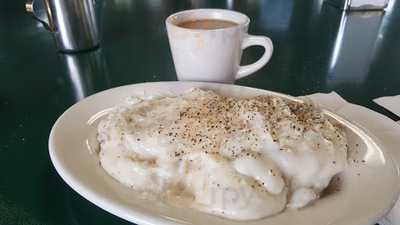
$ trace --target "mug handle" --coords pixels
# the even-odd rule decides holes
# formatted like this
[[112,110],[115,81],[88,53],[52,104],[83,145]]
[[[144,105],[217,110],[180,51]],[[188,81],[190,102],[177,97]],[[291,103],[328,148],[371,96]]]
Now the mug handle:
[[243,39],[242,43],[242,47],[241,45],[242,50],[246,49],[248,47],[258,45],[264,47],[265,51],[263,55],[260,59],[253,63],[248,65],[242,66],[240,66],[237,74],[236,75],[235,79],[239,79],[243,77],[247,76],[253,73],[263,67],[270,59],[272,55],[273,51],[273,45],[271,39],[267,37],[263,36],[260,36],[248,35]]

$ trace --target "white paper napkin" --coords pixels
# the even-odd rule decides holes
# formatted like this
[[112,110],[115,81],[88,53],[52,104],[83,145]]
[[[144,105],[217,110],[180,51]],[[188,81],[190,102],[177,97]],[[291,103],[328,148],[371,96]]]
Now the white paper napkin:
[[[400,126],[392,120],[380,114],[358,105],[352,104],[348,102],[335,92],[332,92],[327,94],[319,93],[306,96],[316,103],[327,109],[355,122],[365,128],[374,133],[374,135],[380,139],[388,149],[397,149],[400,144]],[[396,114],[400,117],[400,94],[399,96],[387,97],[376,99],[374,101]],[[400,225],[400,201],[397,201],[392,210],[384,217],[380,221],[376,221],[381,225]],[[400,160],[400,151],[395,151],[395,157]]]
[[[396,115],[400,117],[400,95],[396,95],[398,96],[389,96],[377,98],[373,100],[374,102],[390,111]],[[400,121],[397,122],[400,124]]]

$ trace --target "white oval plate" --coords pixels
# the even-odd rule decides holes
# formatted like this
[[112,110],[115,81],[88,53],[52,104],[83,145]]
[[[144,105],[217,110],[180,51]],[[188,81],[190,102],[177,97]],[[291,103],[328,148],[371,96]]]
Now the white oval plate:
[[372,224],[389,210],[393,205],[399,193],[399,169],[397,163],[392,157],[392,152],[379,143],[373,135],[337,115],[326,111],[328,115],[344,125],[349,137],[350,155],[348,168],[340,175],[341,179],[340,190],[332,193],[319,200],[314,204],[301,210],[287,210],[276,216],[264,219],[244,222],[228,220],[186,208],[175,208],[153,200],[146,200],[140,197],[131,189],[127,188],[107,175],[99,165],[97,155],[89,152],[87,146],[87,139],[95,133],[96,127],[91,124],[93,120],[105,113],[110,108],[123,101],[128,97],[133,96],[166,95],[178,95],[191,88],[196,87],[214,90],[221,94],[239,97],[246,97],[264,94],[270,94],[293,100],[297,100],[293,97],[269,91],[233,85],[210,83],[188,82],[160,82],[138,84],[119,87],[101,92],[84,99],[71,107],[58,119],[52,129],[49,140],[49,150],[51,159],[57,171],[69,186],[88,200],[105,210],[115,215],[135,223],[145,225],[168,224],[172,225],[181,224],[204,225],[236,225],[240,224],[257,225],[363,225]]

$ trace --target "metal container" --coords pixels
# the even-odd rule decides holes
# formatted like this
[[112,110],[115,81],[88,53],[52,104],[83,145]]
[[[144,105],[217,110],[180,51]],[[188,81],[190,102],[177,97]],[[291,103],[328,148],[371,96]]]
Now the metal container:
[[325,1],[343,10],[349,11],[368,10],[382,10],[388,6],[389,0],[327,0]]
[[93,49],[99,46],[99,37],[93,0],[33,0],[26,3],[26,11],[33,13],[34,17],[44,24],[44,25],[49,31],[53,33],[57,47],[60,51],[70,53]]

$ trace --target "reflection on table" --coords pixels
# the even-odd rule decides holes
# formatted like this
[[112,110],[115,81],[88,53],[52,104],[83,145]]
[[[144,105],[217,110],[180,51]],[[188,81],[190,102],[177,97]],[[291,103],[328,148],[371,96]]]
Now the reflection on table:
[[73,89],[74,96],[76,101],[80,100],[87,96],[110,87],[110,83],[108,71],[106,62],[102,53],[101,49],[98,50],[76,54],[60,54],[59,56],[63,61]]

